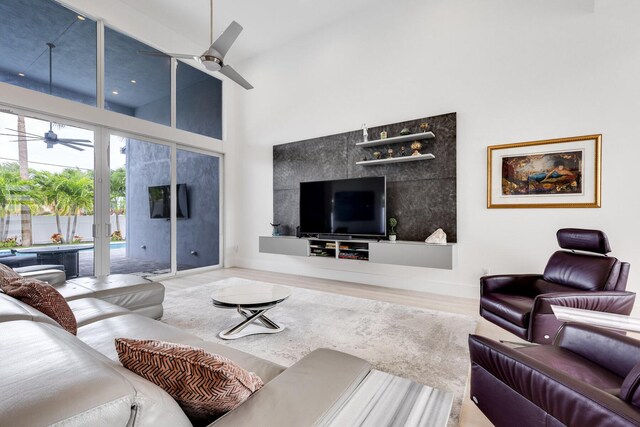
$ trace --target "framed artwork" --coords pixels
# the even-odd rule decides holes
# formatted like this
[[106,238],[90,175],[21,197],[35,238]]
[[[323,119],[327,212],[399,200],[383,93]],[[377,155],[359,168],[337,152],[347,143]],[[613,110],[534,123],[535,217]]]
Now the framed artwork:
[[487,208],[600,208],[601,201],[601,134],[583,136],[548,140],[489,146],[487,156],[487,188]]

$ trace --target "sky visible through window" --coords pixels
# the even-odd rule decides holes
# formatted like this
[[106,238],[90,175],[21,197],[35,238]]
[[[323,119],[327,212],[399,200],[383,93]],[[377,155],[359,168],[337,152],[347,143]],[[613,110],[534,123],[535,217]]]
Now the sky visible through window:
[[[46,143],[40,140],[27,142],[29,167],[30,169],[58,172],[66,168],[77,168],[85,170],[94,170],[94,149],[89,147],[82,147],[85,151],[78,151],[62,145],[56,145],[48,149]],[[19,162],[18,142],[10,142],[17,140],[17,137],[0,135],[0,163]],[[68,138],[94,140],[94,135],[93,131],[66,125],[60,126],[54,123],[53,130],[60,138]],[[120,154],[120,147],[124,147],[124,138],[116,136],[111,136],[111,149],[110,168],[115,169],[125,165],[125,156]],[[25,116],[25,129],[28,133],[43,136],[49,130],[50,122]],[[6,113],[0,113],[0,134],[15,134],[18,127],[18,115]]]

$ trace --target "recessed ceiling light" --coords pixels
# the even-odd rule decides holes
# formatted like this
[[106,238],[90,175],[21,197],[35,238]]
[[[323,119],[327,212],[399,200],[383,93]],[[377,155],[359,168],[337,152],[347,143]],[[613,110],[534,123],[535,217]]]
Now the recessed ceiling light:
[[136,84],[137,82],[137,81],[132,79],[131,82],[132,84]]
[[114,90],[113,92],[112,90],[112,94],[114,95],[118,95],[119,93],[119,92]]
[[17,74],[19,75],[17,76],[24,77],[25,75],[25,74],[21,72]]
[[85,17],[81,15],[77,15],[77,19],[83,21],[86,19]]

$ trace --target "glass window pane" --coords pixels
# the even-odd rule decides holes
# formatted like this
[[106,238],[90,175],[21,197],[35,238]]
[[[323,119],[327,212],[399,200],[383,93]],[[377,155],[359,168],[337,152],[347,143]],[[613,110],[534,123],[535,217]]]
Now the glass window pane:
[[105,109],[169,126],[171,115],[171,82],[170,57],[134,39],[109,28],[105,28]]
[[[0,128],[5,129],[4,133],[16,136],[0,135],[0,222],[0,256],[0,262],[16,267],[41,264],[62,265],[68,278],[80,276],[92,276],[94,272],[94,258],[92,229],[94,209],[94,166],[93,132],[85,129],[7,113],[0,113]],[[66,138],[62,144],[57,138]]]
[[[94,106],[96,105],[96,23],[50,0],[1,0],[0,5],[0,81]],[[47,44],[52,43],[51,50]]]
[[219,265],[219,213],[220,190],[219,181],[220,159],[217,157],[178,149],[176,155],[177,185],[178,199],[177,238],[177,267],[178,271],[199,267]]
[[184,63],[178,61],[176,80],[176,127],[180,129],[219,139],[222,139],[222,82],[216,78]]
[[171,151],[169,147],[155,143],[111,135],[110,140],[110,174],[111,236],[110,255],[111,273],[142,273],[146,276],[170,272],[171,232],[168,201],[163,205],[163,197],[150,200],[151,196],[160,193],[170,185],[171,177]]

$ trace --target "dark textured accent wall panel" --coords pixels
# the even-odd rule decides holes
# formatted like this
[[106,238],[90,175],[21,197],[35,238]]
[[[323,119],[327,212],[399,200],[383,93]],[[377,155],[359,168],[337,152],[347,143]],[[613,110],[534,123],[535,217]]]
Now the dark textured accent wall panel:
[[387,206],[388,216],[396,217],[399,223],[397,230],[399,240],[421,241],[438,228],[442,228],[446,232],[449,242],[457,242],[456,145],[456,113],[440,115],[369,128],[369,140],[378,140],[381,132],[386,130],[389,137],[397,136],[404,127],[409,128],[414,133],[420,132],[420,123],[428,123],[430,131],[434,132],[436,138],[422,141],[423,146],[421,153],[433,153],[436,159],[411,162],[386,164],[371,166],[356,165],[357,161],[374,159],[373,152],[380,151],[386,156],[387,148],[393,148],[395,157],[403,145],[407,156],[411,154],[411,142],[367,148],[356,147],[356,143],[362,141],[362,131],[360,130],[273,146],[274,221],[281,224],[281,234],[293,235],[299,222],[298,214],[299,204],[299,182],[374,176],[387,176]]
[[289,189],[299,189],[300,182],[348,178],[348,168],[347,147],[350,141],[345,133],[328,137],[317,138],[305,141],[279,145],[275,146],[273,152],[274,174],[274,190]]

